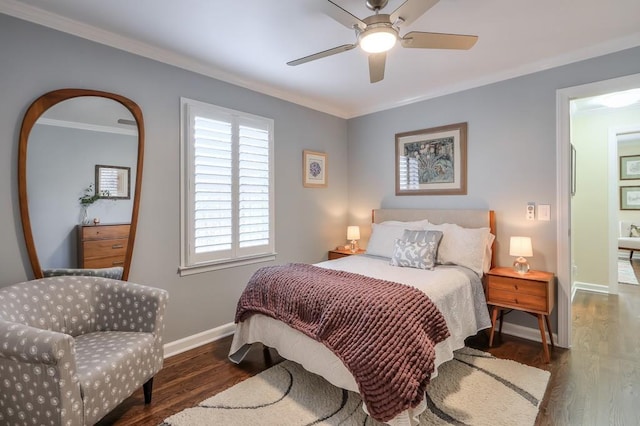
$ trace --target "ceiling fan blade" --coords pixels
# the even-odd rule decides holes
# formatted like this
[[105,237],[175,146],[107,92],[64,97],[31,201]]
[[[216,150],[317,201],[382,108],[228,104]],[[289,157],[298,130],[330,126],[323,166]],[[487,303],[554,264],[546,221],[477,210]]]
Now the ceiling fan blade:
[[409,25],[418,18],[435,5],[440,0],[407,0],[393,12],[390,14],[390,21],[395,24],[399,17],[404,25]]
[[467,50],[474,46],[478,39],[478,36],[455,34],[436,33],[424,32],[408,32],[401,40],[401,45],[406,48],[419,48],[442,49],[452,49]]
[[333,2],[329,0],[322,0],[319,4],[323,11],[325,13],[338,22],[350,29],[355,29],[353,28],[358,27],[362,30],[366,29],[366,24],[361,20]]
[[287,65],[294,66],[336,54],[351,50],[358,46],[355,44],[346,44],[341,46],[340,46],[320,52],[304,57],[288,62],[287,61]]
[[370,82],[375,83],[380,81],[384,79],[385,66],[387,53],[385,52],[380,53],[370,54],[368,57],[369,62]]

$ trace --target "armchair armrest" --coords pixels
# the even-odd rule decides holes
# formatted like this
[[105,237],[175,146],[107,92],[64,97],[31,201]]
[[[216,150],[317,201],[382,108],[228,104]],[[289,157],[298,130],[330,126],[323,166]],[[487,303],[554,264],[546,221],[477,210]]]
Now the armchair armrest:
[[[70,336],[62,333],[40,329],[19,323],[15,323],[0,319],[0,376],[3,380],[3,386],[0,386],[0,406],[14,408],[8,411],[0,410],[0,424],[21,424],[25,422],[24,418],[28,415],[30,423],[39,424],[81,425],[83,420],[82,401],[79,381],[76,373],[75,350],[74,339]],[[39,407],[36,412],[28,407]]]
[[164,324],[164,314],[169,293],[165,290],[132,283],[108,279],[101,279],[96,282],[94,289],[94,296],[96,300],[96,331],[131,331],[152,333],[156,335],[162,335]]
[[75,371],[75,355],[74,339],[67,334],[46,330],[39,329],[34,327],[18,323],[10,322],[0,319],[0,336],[2,336],[2,341],[0,345],[0,358],[4,358],[20,362],[35,364],[55,365],[61,362],[70,362],[74,364]]

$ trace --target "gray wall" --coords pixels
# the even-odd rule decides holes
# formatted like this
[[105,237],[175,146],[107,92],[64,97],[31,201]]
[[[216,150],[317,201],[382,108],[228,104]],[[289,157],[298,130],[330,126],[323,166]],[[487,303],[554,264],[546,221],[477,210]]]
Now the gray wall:
[[[32,278],[20,222],[17,187],[18,136],[23,115],[33,100],[48,91],[69,87],[97,89],[124,95],[138,103],[144,114],[146,139],[139,223],[129,281],[167,289],[170,294],[167,316],[166,341],[170,342],[233,321],[237,299],[253,271],[263,264],[228,269],[181,278],[177,273],[179,261],[179,193],[179,104],[181,96],[275,119],[275,197],[277,262],[316,262],[327,258],[327,250],[346,242],[347,180],[347,121],[222,82],[0,14],[0,236],[0,287]],[[302,149],[310,149],[327,153],[329,187],[325,189],[309,189],[302,186]]]
[[[640,47],[589,60],[406,106],[349,120],[349,146],[348,153],[351,165],[348,171],[350,223],[366,226],[371,208],[489,208],[495,210],[497,223],[497,265],[507,266],[513,264],[513,258],[509,256],[509,237],[515,235],[532,236],[534,256],[529,261],[533,269],[557,272],[556,255],[556,90],[562,88],[633,74],[640,73]],[[428,128],[468,121],[468,190],[466,196],[395,196],[394,133]],[[529,201],[551,205],[551,222],[525,221],[525,207]],[[525,315],[512,314],[508,320],[535,328],[535,320]]]

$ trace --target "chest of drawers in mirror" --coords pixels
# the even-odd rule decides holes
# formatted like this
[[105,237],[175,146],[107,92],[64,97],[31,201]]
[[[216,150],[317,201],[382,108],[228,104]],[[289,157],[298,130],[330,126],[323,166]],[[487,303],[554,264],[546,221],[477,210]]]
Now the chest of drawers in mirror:
[[130,224],[106,224],[104,225],[78,225],[78,257],[79,267],[91,269],[100,268],[106,268],[124,265],[128,242],[130,228]]

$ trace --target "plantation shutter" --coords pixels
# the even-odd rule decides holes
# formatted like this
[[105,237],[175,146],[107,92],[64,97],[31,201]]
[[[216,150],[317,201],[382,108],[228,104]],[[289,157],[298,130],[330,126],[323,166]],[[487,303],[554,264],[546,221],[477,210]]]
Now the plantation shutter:
[[270,239],[270,197],[269,190],[270,186],[269,155],[269,129],[246,120],[239,127],[239,250],[248,254],[262,250],[258,247],[268,246]]
[[228,122],[196,116],[194,128],[194,224],[194,250],[196,254],[212,252],[230,251],[232,247],[232,221],[233,217],[232,194],[232,124]]
[[272,134],[273,124],[271,120],[192,101],[185,103],[186,144],[187,162],[184,169],[187,182],[183,225],[188,239],[183,244],[183,269],[200,265],[230,262],[244,262],[255,258],[274,255],[273,205]]

